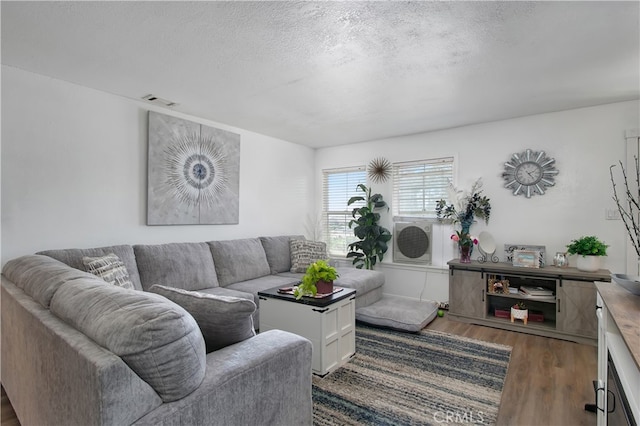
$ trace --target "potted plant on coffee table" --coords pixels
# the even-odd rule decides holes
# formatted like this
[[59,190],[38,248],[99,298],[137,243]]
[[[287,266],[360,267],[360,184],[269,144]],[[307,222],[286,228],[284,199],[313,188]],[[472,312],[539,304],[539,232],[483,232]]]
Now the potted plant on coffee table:
[[586,272],[597,272],[600,268],[600,260],[602,256],[606,256],[607,245],[594,236],[583,236],[583,237],[571,241],[571,242],[567,247],[567,252],[572,255],[578,255],[576,265],[577,269]]
[[298,300],[304,296],[314,296],[319,293],[322,294],[328,294],[333,292],[333,281],[339,276],[336,269],[328,264],[326,260],[319,260],[311,264],[310,264],[305,273],[300,284],[294,288],[294,295]]

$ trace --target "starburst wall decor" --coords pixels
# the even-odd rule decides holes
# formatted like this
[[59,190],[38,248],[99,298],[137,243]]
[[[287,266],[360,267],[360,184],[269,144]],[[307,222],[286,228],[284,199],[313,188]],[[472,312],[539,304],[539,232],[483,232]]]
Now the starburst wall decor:
[[147,225],[221,224],[237,224],[239,216],[239,170],[240,136],[234,133],[150,111],[149,116],[148,198]]
[[376,158],[371,161],[368,166],[368,175],[371,180],[375,183],[382,183],[387,181],[390,176],[391,172],[391,164],[387,159],[380,157],[381,158]]

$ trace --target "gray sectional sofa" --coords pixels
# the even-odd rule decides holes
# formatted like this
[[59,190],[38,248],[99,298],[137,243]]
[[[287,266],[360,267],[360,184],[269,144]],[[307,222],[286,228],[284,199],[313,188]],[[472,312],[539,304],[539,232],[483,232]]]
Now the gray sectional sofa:
[[[298,335],[276,330],[256,334],[259,324],[257,292],[271,287],[296,283],[303,274],[290,272],[289,235],[236,240],[152,245],[124,245],[87,249],[49,250],[11,260],[2,269],[2,383],[22,424],[108,425],[139,424],[169,425],[188,424],[262,424],[303,425],[312,423],[311,378],[311,343]],[[97,258],[114,253],[125,271],[132,290],[110,284],[103,279],[86,271],[85,258]],[[358,286],[364,296],[372,291],[381,293],[384,277],[380,272],[353,270],[342,271],[342,285]],[[194,312],[191,307],[203,301],[221,303],[226,311],[218,316],[219,322],[208,334],[202,326],[210,316],[206,311]]]
[[[87,249],[48,250],[8,261],[2,272],[2,383],[22,424],[109,425],[139,424],[170,425],[245,425],[249,424],[302,425],[312,423],[311,378],[311,342],[299,336],[276,329],[255,335],[260,326],[257,292],[273,287],[294,285],[301,279],[305,256],[311,253],[291,253],[290,240],[300,243],[302,236],[278,236],[219,241],[149,245],[124,245]],[[384,274],[376,271],[341,268],[335,285],[356,288],[356,318],[374,324],[414,331],[420,330],[435,314],[436,305],[383,295]],[[92,267],[108,258],[117,260],[119,266],[102,275]]]

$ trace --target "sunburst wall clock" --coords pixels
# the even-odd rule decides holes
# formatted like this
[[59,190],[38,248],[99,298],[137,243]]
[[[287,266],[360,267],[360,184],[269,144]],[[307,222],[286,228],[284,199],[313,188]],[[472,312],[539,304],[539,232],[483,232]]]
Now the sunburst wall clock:
[[504,163],[504,170],[502,176],[505,181],[505,187],[512,190],[513,195],[522,195],[528,198],[534,195],[544,195],[547,188],[555,185],[555,177],[559,172],[555,167],[555,159],[547,156],[544,151],[535,151],[527,149],[523,152],[513,154],[510,160]]
[[239,173],[240,135],[230,132],[174,117],[149,111],[148,203],[147,225],[221,224],[237,224],[239,219]]

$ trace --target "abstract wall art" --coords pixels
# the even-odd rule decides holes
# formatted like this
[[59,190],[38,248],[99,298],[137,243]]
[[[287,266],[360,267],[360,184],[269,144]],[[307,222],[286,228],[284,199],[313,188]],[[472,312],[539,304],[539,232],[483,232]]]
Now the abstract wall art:
[[239,220],[239,179],[240,157],[240,135],[171,116],[149,111],[148,142],[148,196],[147,225],[228,224],[237,224]]

